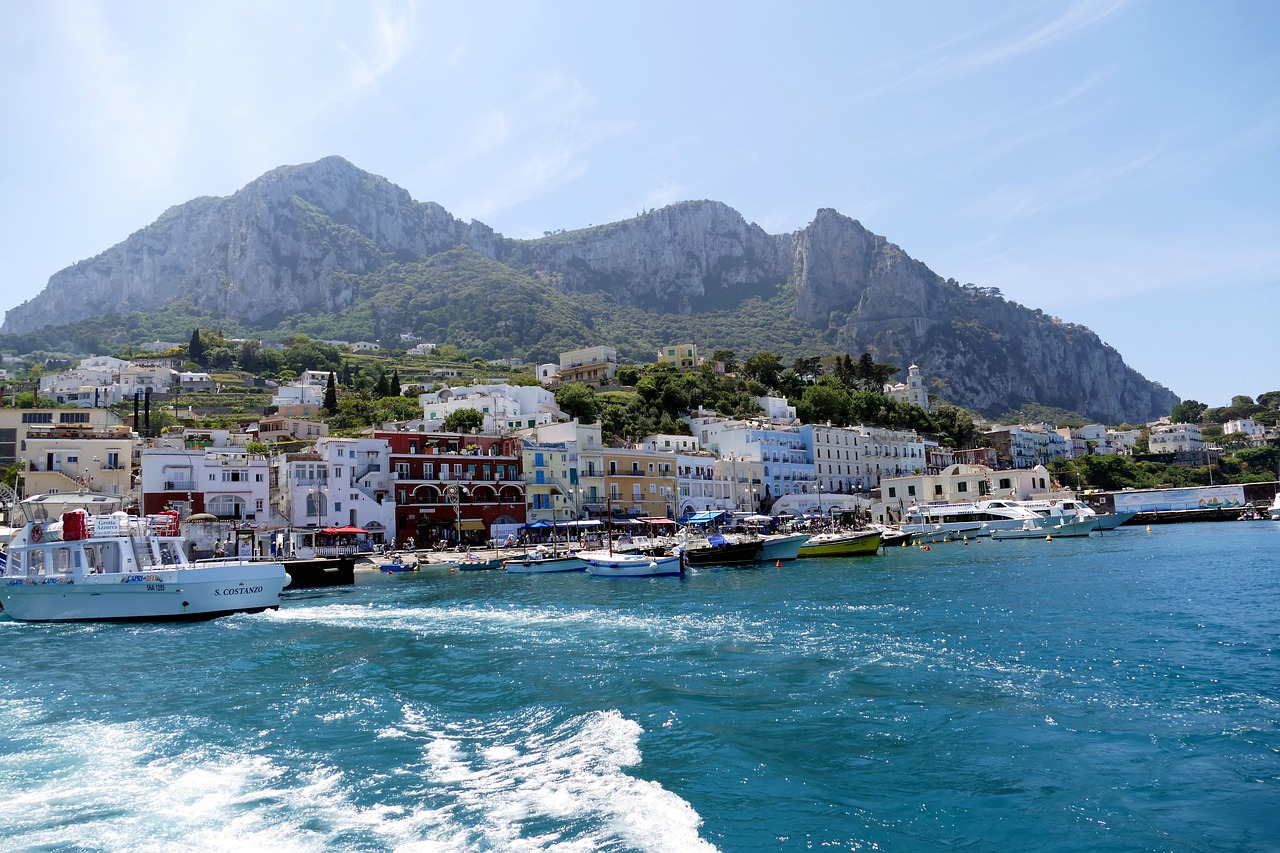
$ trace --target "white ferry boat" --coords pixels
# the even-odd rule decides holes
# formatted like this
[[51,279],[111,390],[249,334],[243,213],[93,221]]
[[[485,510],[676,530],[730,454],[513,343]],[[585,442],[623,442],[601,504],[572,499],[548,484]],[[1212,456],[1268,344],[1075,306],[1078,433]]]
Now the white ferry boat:
[[974,503],[913,505],[907,509],[899,526],[903,532],[919,535],[941,533],[951,533],[975,536],[987,535],[994,530],[1020,529],[1029,520],[1037,524],[1044,523],[1044,518],[1016,501],[1011,500],[991,499]]
[[0,601],[6,615],[15,620],[45,622],[82,621],[159,621],[205,619],[235,612],[254,612],[279,607],[281,591],[290,579],[281,562],[233,558],[191,563],[187,557],[176,511],[141,518],[124,513],[120,496],[74,494],[35,496],[22,501],[19,508],[26,522],[9,543],[7,564],[0,580]]

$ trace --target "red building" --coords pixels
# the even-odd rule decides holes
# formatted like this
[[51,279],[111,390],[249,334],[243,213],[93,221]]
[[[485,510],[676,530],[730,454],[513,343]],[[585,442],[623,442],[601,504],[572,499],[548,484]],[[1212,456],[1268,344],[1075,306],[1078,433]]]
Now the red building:
[[509,437],[419,432],[376,432],[373,437],[386,440],[390,446],[390,465],[393,472],[397,544],[404,545],[411,536],[417,547],[429,547],[440,540],[455,545],[459,536],[470,545],[487,541],[493,524],[524,524],[526,519],[526,491],[521,470],[521,440]]

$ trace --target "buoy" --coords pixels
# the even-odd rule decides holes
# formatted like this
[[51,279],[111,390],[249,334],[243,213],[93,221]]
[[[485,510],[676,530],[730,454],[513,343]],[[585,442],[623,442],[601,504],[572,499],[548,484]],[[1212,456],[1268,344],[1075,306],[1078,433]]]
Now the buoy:
[[1052,541],[1052,536],[1050,535],[1046,535],[1045,539],[1047,540],[1045,541]]
[[1151,527],[1148,525],[1146,528],[1146,532],[1149,533],[1151,532]]
[[781,561],[782,560],[778,559],[775,564],[776,569],[781,567]]
[[929,545],[924,545],[923,548],[924,551],[930,551],[931,549]]
[[901,547],[907,547],[908,542],[905,538],[901,543]]
[[967,543],[968,539],[967,534],[962,537],[963,541]]
[[450,571],[452,573],[456,573],[456,566],[455,568],[451,568]]

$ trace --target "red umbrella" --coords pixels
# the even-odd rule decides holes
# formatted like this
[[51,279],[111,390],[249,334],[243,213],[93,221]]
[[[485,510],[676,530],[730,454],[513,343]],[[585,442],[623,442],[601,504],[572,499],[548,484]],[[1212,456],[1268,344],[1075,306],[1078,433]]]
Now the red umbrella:
[[321,533],[329,535],[349,535],[368,534],[367,530],[349,525],[341,527],[331,527],[322,529]]

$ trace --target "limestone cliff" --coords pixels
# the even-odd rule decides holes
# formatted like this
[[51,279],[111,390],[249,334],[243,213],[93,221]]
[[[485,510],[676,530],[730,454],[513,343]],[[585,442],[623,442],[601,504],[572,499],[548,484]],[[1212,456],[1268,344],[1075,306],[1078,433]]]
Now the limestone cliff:
[[[1177,396],[1143,378],[1089,331],[1005,300],[995,293],[943,279],[881,236],[833,210],[821,209],[809,225],[793,234],[771,235],[724,204],[711,201],[684,202],[621,222],[529,240],[505,239],[480,222],[464,223],[436,204],[415,202],[406,191],[336,156],[308,165],[280,167],[226,198],[200,198],[166,211],[156,222],[99,255],[54,274],[42,294],[7,312],[2,332],[15,334],[98,316],[156,309],[181,296],[196,310],[262,329],[303,311],[338,312],[364,298],[362,283],[394,264],[425,260],[462,246],[567,294],[601,292],[614,302],[669,316],[733,310],[751,297],[789,300],[792,322],[820,331],[834,350],[858,354],[869,350],[879,361],[919,364],[945,399],[991,413],[1028,401],[1084,412],[1109,422],[1136,421],[1168,413]],[[709,347],[731,342],[698,341]]]

